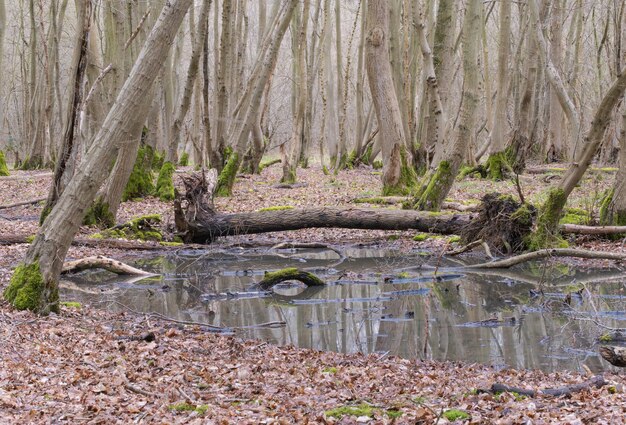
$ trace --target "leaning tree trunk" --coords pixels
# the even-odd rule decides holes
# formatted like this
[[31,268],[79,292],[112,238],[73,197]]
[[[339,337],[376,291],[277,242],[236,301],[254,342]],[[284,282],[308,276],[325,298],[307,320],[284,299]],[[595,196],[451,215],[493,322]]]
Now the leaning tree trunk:
[[410,164],[406,147],[405,137],[400,109],[396,95],[392,74],[389,52],[389,15],[387,2],[380,0],[369,0],[367,6],[367,19],[366,66],[369,85],[378,122],[379,131],[382,139],[383,171],[383,191],[384,195],[406,194],[415,182],[415,174]]
[[505,153],[507,143],[505,127],[507,126],[508,83],[509,70],[508,65],[510,49],[511,11],[511,0],[500,0],[500,18],[498,64],[497,87],[494,124],[491,136],[490,155],[487,162],[489,170],[490,177],[495,180],[502,180],[507,167],[507,159]]
[[80,225],[85,212],[95,197],[99,187],[104,181],[109,171],[109,166],[115,158],[118,150],[125,143],[133,143],[126,136],[138,120],[143,121],[145,117],[137,117],[134,111],[137,99],[141,99],[148,94],[158,71],[165,60],[176,33],[192,0],[169,0],[165,5],[116,101],[105,119],[93,145],[83,163],[40,228],[26,254],[24,261],[16,269],[8,286],[3,293],[5,299],[18,309],[29,309],[41,314],[59,311],[58,280],[68,248]]
[[478,38],[480,34],[481,16],[482,5],[480,0],[470,0],[465,15],[463,29],[463,59],[464,81],[462,107],[458,133],[454,143],[447,147],[442,160],[438,164],[436,169],[425,176],[421,191],[416,199],[415,208],[422,210],[438,211],[449,192],[465,157],[466,152],[474,132],[475,111],[478,105],[478,71],[477,67],[478,55]]
[[568,197],[579,182],[590,165],[602,142],[606,129],[610,122],[613,110],[623,96],[626,86],[626,70],[622,70],[604,96],[595,112],[591,127],[584,139],[584,148],[570,166],[557,186],[549,190],[547,199],[541,207],[538,216],[536,230],[529,246],[534,249],[542,248],[553,245],[558,245],[561,241],[558,234],[558,224]]

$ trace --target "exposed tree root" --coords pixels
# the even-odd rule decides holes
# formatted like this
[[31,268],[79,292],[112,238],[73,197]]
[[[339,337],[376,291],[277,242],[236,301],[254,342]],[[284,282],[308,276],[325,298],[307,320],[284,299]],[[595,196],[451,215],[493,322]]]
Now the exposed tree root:
[[610,346],[601,346],[599,349],[600,355],[607,361],[613,365],[619,367],[626,367],[626,347]]
[[64,263],[62,273],[69,273],[78,272],[89,269],[100,268],[117,274],[126,275],[151,276],[156,276],[156,274],[145,271],[113,259],[102,256],[92,256]]
[[592,259],[601,259],[622,260],[626,259],[626,253],[620,253],[604,252],[563,248],[555,248],[551,249],[544,249],[523,254],[496,261],[466,266],[465,268],[472,269],[508,268],[525,262],[544,258],[555,257],[572,257]]
[[578,384],[574,384],[562,387],[531,390],[509,386],[499,383],[494,383],[488,392],[495,394],[503,392],[517,393],[517,394],[529,397],[544,396],[557,396],[569,395],[595,387],[600,388],[608,383],[600,374],[586,381]]

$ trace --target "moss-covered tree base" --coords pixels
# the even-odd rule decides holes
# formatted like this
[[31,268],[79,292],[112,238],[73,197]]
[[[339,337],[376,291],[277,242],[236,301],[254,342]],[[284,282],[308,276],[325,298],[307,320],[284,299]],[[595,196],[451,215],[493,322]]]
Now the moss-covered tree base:
[[423,192],[418,195],[418,199],[414,206],[414,209],[430,211],[439,211],[447,193],[443,193],[445,188],[451,186],[450,182],[454,177],[449,161],[441,161],[435,172],[433,174],[425,176],[426,182],[423,186],[424,188]]
[[108,203],[106,203],[102,197],[98,197],[94,202],[87,212],[83,220],[83,224],[91,226],[97,226],[101,228],[107,228],[111,227],[115,225],[115,217],[111,211],[110,211]]
[[8,167],[6,163],[6,160],[4,152],[0,150],[0,176],[8,176],[10,175]]
[[122,197],[123,201],[134,199],[139,199],[152,194],[154,191],[154,187],[152,169],[152,164],[154,160],[154,153],[151,148],[142,145],[139,149],[135,163]]
[[237,172],[240,164],[238,160],[239,156],[236,152],[232,152],[229,156],[228,161],[219,175],[217,184],[216,193],[215,191],[216,196],[225,197],[231,196]]
[[286,166],[288,167],[283,167],[283,173],[282,177],[280,181],[281,183],[290,184],[294,184],[297,182],[297,178],[296,167],[294,166]]
[[23,170],[35,170],[44,168],[44,163],[43,158],[38,156],[33,156],[35,157],[30,157],[25,159],[20,165],[20,169]]
[[170,162],[165,162],[162,167],[158,175],[156,189],[155,193],[158,198],[163,201],[170,201],[174,199],[175,195],[174,190],[173,177],[175,170],[174,165]]
[[59,301],[58,288],[46,286],[43,276],[40,271],[39,262],[28,264],[20,264],[15,270],[7,287],[3,292],[3,297],[18,310],[30,310],[42,314],[47,314],[51,312],[59,313]]
[[567,242],[561,236],[558,230],[559,223],[567,200],[567,197],[562,189],[558,188],[549,190],[547,199],[539,210],[535,232],[528,237],[528,249],[535,250],[556,247],[567,247]]
[[179,165],[182,166],[188,166],[189,164],[189,155],[187,152],[183,152],[179,160]]
[[401,150],[400,156],[401,164],[399,181],[393,185],[384,184],[383,189],[382,196],[402,196],[410,194],[412,190],[416,187],[418,178],[416,172],[412,166],[410,165],[405,152]]
[[510,168],[508,164],[506,152],[498,152],[490,155],[487,161],[486,166],[488,171],[488,175],[491,180],[498,181],[504,180],[507,172]]

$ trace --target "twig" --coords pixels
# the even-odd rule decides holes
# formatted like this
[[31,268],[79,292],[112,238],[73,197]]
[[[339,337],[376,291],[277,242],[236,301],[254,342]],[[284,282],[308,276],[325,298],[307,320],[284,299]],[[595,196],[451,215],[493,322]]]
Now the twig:
[[81,109],[81,111],[84,111],[89,103],[95,92],[97,88],[106,75],[113,69],[112,64],[109,64],[103,69],[94,82],[91,87],[88,93],[83,102]]
[[157,395],[155,394],[147,391],[128,383],[128,384],[125,385],[125,388],[132,392],[149,397],[154,397]]
[[125,44],[124,49],[124,50],[128,49],[128,48],[134,39],[136,38],[140,31],[144,23],[150,12],[150,9],[148,9],[143,16],[134,32],[133,32]]
[[481,239],[474,241],[462,247],[452,251],[451,251],[445,254],[448,256],[455,256],[468,251],[482,244],[484,240]]

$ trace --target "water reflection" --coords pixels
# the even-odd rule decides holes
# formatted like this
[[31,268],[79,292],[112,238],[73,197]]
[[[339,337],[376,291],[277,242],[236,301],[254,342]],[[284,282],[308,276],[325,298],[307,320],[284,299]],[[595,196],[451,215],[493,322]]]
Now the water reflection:
[[[597,324],[622,328],[626,319],[625,275],[619,270],[578,271],[562,266],[546,266],[539,262],[517,271],[510,270],[467,273],[458,269],[458,260],[452,263],[417,252],[409,254],[394,251],[370,249],[348,249],[342,262],[334,251],[322,250],[283,250],[279,253],[255,251],[237,252],[191,251],[135,261],[138,266],[162,275],[156,279],[116,278],[105,272],[89,272],[62,280],[62,297],[85,303],[102,302],[114,311],[122,311],[126,306],[136,311],[161,313],[175,319],[242,328],[240,334],[274,343],[341,352],[386,353],[409,358],[426,358],[486,363],[499,367],[581,370],[583,363],[596,372],[609,366],[597,356],[596,339],[602,330]],[[265,271],[298,266],[314,272],[331,284],[325,287],[303,289],[293,285],[283,285],[270,294],[255,286]],[[259,329],[255,324],[285,321],[285,327]],[[437,264],[436,270],[427,264]]]

